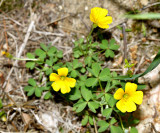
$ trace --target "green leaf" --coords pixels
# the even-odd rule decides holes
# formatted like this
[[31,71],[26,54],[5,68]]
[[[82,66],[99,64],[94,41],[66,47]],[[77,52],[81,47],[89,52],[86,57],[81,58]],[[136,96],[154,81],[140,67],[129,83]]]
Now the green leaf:
[[24,89],[24,91],[28,91],[27,92],[31,90],[29,89],[34,87],[31,86],[25,86]]
[[35,66],[35,62],[27,62],[25,65],[26,67],[32,70]]
[[82,54],[80,51],[74,51],[74,58],[79,58]]
[[48,60],[47,58],[46,63],[48,66],[52,66],[53,64],[53,60],[52,59]]
[[49,48],[48,53],[47,51],[48,56],[52,56],[53,57],[54,56],[56,51],[57,51],[57,48],[53,46],[54,47]]
[[98,132],[103,132],[108,129],[109,125],[108,123],[107,125],[103,126],[98,129]]
[[111,85],[110,81],[108,82],[107,83],[107,84],[105,88],[105,92],[108,92],[111,88],[110,87],[110,83]]
[[116,123],[117,121],[113,116],[109,123],[112,125]]
[[98,79],[96,78],[88,78],[86,81],[86,86],[88,87],[92,87],[96,86],[96,85],[98,81]]
[[99,73],[101,69],[101,67],[99,63],[93,63],[92,66],[92,71],[95,77],[98,77]]
[[77,59],[73,60],[73,68],[75,69],[79,68],[83,66],[84,65],[80,62],[78,61],[80,60]]
[[91,66],[92,61],[92,57],[91,56],[87,56],[84,61],[85,63],[85,65]]
[[0,98],[0,110],[3,106],[2,101]]
[[114,52],[112,50],[108,49],[107,49],[105,53],[105,55],[108,59],[108,57],[112,57],[113,59],[114,55]]
[[111,45],[110,48],[112,50],[118,50],[120,46],[118,45]]
[[69,95],[69,99],[72,100],[79,100],[77,99],[81,98],[81,93],[79,89],[80,88],[75,87],[74,93],[71,95]]
[[52,95],[50,91],[49,91],[45,94],[44,99],[47,100],[51,97],[52,97]]
[[91,101],[90,104],[96,109],[98,109],[100,105],[99,103],[95,101]]
[[59,58],[63,58],[63,51],[58,51],[57,54],[58,59]]
[[37,87],[36,89],[35,87],[35,94],[37,97],[41,97],[42,90],[41,89]]
[[45,75],[48,75],[52,73],[53,72],[52,68],[48,68],[45,73],[47,74]]
[[100,126],[106,125],[107,123],[107,122],[103,120],[99,120],[101,121],[98,121],[97,125]]
[[98,121],[98,126],[100,126],[100,129],[99,127],[98,132],[104,132],[106,130],[108,130],[106,129],[110,126],[109,125],[106,121],[102,120],[100,121]]
[[111,133],[124,133],[122,129],[118,126],[111,126],[110,130],[111,128]]
[[74,70],[71,72],[71,77],[75,78],[76,77],[79,75],[78,71]]
[[111,47],[113,45],[114,45],[116,41],[114,40],[116,39],[112,38],[109,43]]
[[36,81],[34,79],[30,78],[28,81],[28,84],[32,85],[34,88],[36,85]]
[[89,121],[90,125],[94,125],[94,122],[92,117],[90,115],[89,117]]
[[140,84],[139,86],[138,84],[137,90],[142,90],[146,88],[146,85],[144,84]]
[[31,59],[35,59],[35,56],[31,53],[27,53],[27,55],[26,56]]
[[5,116],[5,111],[0,111],[0,116],[1,118],[4,114]]
[[43,50],[46,51],[48,50],[47,46],[42,43],[40,45]]
[[138,131],[135,127],[131,127],[130,133],[138,133]]
[[112,108],[106,108],[108,109],[104,109],[102,113],[102,115],[106,117],[106,119],[110,119],[108,118],[110,117],[112,112]]
[[92,103],[90,102],[88,102],[88,106],[89,108],[92,112],[96,113],[96,111]]
[[40,57],[39,58],[43,59],[46,58],[46,54],[43,50],[39,49],[36,49],[35,52],[36,55]]
[[113,95],[106,93],[105,96],[106,101],[109,105],[110,107],[114,107],[117,101],[118,100],[114,99]]
[[87,72],[86,71],[86,69],[85,68],[81,68],[80,72],[83,73]]
[[109,68],[104,68],[101,72],[99,76],[99,79],[102,81],[110,81],[111,80],[110,75],[111,77],[110,70]]
[[84,115],[86,116],[82,119],[81,125],[82,123],[82,126],[84,126],[88,123],[88,119],[89,119],[88,115]]
[[92,94],[91,90],[90,90],[83,86],[82,88],[81,86],[81,93],[83,97],[86,101],[88,101],[93,97]]
[[84,111],[85,106],[86,108],[87,102],[83,102],[83,103],[78,104],[78,107],[76,111],[78,113],[82,111],[83,109]]
[[30,96],[34,94],[35,90],[35,88],[34,87],[30,88],[30,89],[27,94],[27,96]]
[[151,13],[144,13],[132,15],[125,15],[126,18],[135,19],[143,20],[152,19],[160,19],[160,13],[153,13],[149,12]]
[[108,43],[108,41],[106,40],[102,40],[102,44],[100,44],[100,48],[102,49],[106,49],[109,48]]

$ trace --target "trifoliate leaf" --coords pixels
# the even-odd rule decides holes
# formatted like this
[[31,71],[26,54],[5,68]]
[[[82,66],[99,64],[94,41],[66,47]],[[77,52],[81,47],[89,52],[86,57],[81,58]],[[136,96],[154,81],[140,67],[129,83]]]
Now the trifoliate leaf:
[[92,71],[95,77],[98,77],[99,73],[101,69],[101,67],[99,63],[93,63],[92,66]]
[[41,49],[36,49],[35,52],[36,55],[40,57],[39,58],[43,59],[46,58],[46,53]]
[[34,79],[30,78],[28,81],[29,84],[35,87],[36,85],[36,81]]
[[31,53],[27,53],[27,55],[26,56],[31,59],[35,59],[35,55],[34,55]]
[[81,124],[83,125],[81,126],[85,126],[87,124],[89,116],[88,118],[88,115],[85,115],[85,116],[82,120]]
[[108,118],[110,117],[112,112],[112,108],[106,108],[108,109],[104,109],[102,113],[102,115],[106,117],[106,119],[110,119]]
[[26,67],[32,70],[35,66],[35,62],[27,62],[25,65]]
[[47,100],[51,97],[52,97],[52,95],[50,91],[49,91],[45,94],[44,99]]
[[37,87],[36,89],[35,87],[35,94],[37,97],[41,97],[42,90],[41,89]]
[[108,49],[107,49],[105,53],[105,56],[108,57],[112,57],[113,58],[115,54],[114,53],[112,50]]
[[56,51],[57,51],[57,48],[53,46],[54,47],[49,48],[48,53],[47,51],[48,56],[54,57],[52,56],[54,56]]
[[82,88],[81,86],[81,93],[83,97],[86,101],[88,101],[93,97],[92,94],[91,90],[90,90],[83,86]]
[[41,43],[40,45],[43,50],[46,51],[48,50],[47,46],[45,44]]
[[96,86],[96,85],[98,81],[98,79],[96,78],[88,78],[86,81],[86,86],[88,87],[92,87]]
[[110,81],[111,80],[110,75],[111,77],[110,70],[109,68],[104,68],[101,72],[99,76],[99,79],[102,81]]
[[27,94],[27,96],[30,96],[34,94],[35,90],[35,88],[34,87],[30,88],[30,89]]
[[117,126],[111,126],[110,130],[111,128],[111,133],[124,133],[121,127]]
[[96,111],[93,105],[93,103],[92,105],[89,101],[88,103],[88,105],[89,109],[93,112],[96,113]]
[[86,108],[87,102],[83,102],[83,103],[78,104],[78,107],[76,111],[78,113],[82,111],[83,109],[84,111],[85,106]]

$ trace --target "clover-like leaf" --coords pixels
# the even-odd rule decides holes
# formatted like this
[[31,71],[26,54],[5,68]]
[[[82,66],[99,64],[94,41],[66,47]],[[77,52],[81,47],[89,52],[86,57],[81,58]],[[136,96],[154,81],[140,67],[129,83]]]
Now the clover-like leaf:
[[82,88],[81,86],[81,93],[83,97],[86,101],[88,101],[93,97],[92,94],[91,90],[90,90],[83,86]]
[[36,81],[34,79],[30,78],[28,81],[29,84],[35,87],[36,85]]
[[104,109],[102,113],[102,115],[106,117],[106,119],[110,119],[108,118],[110,117],[112,112],[112,108],[106,108],[108,109]]
[[101,69],[101,67],[99,63],[93,63],[92,66],[92,71],[95,77],[98,77],[99,73]]
[[85,116],[82,120],[81,124],[83,125],[81,126],[85,126],[87,124],[89,117],[90,116],[86,115]]
[[39,58],[43,59],[46,58],[46,53],[41,49],[36,49],[35,52],[36,55],[40,57]]
[[96,85],[98,81],[98,79],[96,78],[88,78],[86,81],[86,86],[88,87],[92,87],[96,86]]
[[110,81],[111,80],[110,75],[111,77],[110,70],[109,68],[104,68],[101,72],[99,76],[99,79],[102,81]]
[[112,57],[113,58],[115,54],[114,53],[112,50],[108,49],[107,49],[105,53],[105,56],[108,57]]

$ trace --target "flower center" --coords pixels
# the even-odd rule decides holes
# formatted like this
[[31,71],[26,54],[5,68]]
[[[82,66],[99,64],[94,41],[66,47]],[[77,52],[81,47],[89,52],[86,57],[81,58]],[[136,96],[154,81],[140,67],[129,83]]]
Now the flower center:
[[129,96],[127,93],[123,95],[123,98],[127,99]]
[[60,78],[61,80],[65,80],[66,77],[65,76],[61,76]]

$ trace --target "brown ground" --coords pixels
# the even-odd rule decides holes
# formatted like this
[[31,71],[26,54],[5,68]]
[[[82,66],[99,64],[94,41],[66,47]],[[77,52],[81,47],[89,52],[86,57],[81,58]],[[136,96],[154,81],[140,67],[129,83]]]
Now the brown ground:
[[[64,51],[64,60],[68,60],[72,51],[74,41],[80,37],[84,37],[89,33],[91,25],[92,24],[89,19],[90,9],[94,7],[99,6],[108,9],[109,13],[113,18],[113,22],[108,31],[112,37],[114,37],[118,44],[121,46],[118,54],[113,61],[108,62],[108,67],[121,73],[123,72],[122,66],[123,56],[123,35],[121,30],[116,27],[116,26],[125,22],[127,28],[131,29],[133,32],[126,32],[127,38],[127,49],[128,51],[127,56],[130,61],[136,65],[134,69],[136,73],[143,72],[151,62],[160,48],[160,20],[136,21],[130,20],[126,21],[123,17],[125,13],[130,11],[135,12],[135,9],[139,9],[158,1],[154,0],[93,0],[26,0],[1,0],[0,5],[0,51],[5,50],[17,57],[25,57],[27,52],[31,52],[37,48],[40,43],[51,44]],[[23,131],[38,132],[57,132],[61,129],[64,133],[71,132],[84,132],[88,129],[82,128],[77,116],[72,112],[72,108],[53,101],[45,101],[42,99],[28,99],[23,91],[23,87],[27,84],[28,79],[32,77],[36,78],[37,73],[30,73],[25,67],[25,62],[6,59],[6,58],[0,55],[0,95],[3,100],[7,114],[7,122],[0,121],[0,131],[17,132]],[[158,86],[160,82],[160,70],[158,67],[155,72],[150,75],[151,79],[155,76],[155,80],[146,80],[150,78],[143,77],[145,78],[139,82],[149,84],[148,89],[145,96],[144,105],[140,106],[140,109],[136,115],[141,116],[141,123],[137,126],[140,132],[145,133],[148,131],[148,133],[153,132],[154,129],[160,132],[159,117],[160,110],[158,101],[153,104],[152,103],[153,98],[148,105],[148,97],[152,97],[153,90],[155,89],[156,94],[160,95],[160,85]],[[153,6],[141,11],[144,12],[160,12],[160,6]],[[142,22],[146,28],[146,36],[143,35],[142,26]],[[91,132],[94,132],[94,128],[88,127]],[[150,110],[150,116],[148,117],[147,110]],[[27,32],[30,27],[31,31],[27,33]],[[103,33],[108,37],[106,32]],[[145,126],[144,130],[141,128]]]

